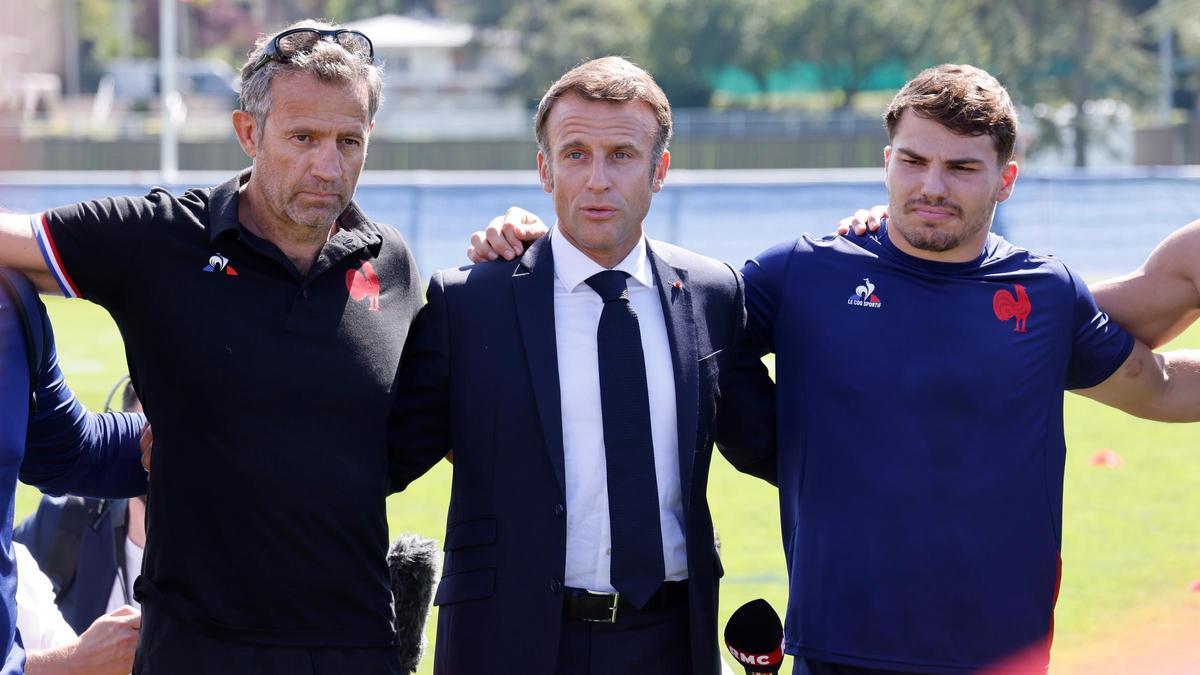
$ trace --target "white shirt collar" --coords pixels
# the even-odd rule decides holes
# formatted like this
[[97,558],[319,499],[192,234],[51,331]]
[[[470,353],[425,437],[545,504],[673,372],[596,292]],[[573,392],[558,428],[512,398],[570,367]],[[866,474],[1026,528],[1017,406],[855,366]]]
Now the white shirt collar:
[[[556,278],[568,292],[574,292],[590,277],[606,269],[587,256],[561,234],[557,223],[549,233]],[[654,288],[653,275],[648,262],[646,240],[643,235],[634,247],[624,259],[612,268],[629,274],[631,279],[646,287]]]

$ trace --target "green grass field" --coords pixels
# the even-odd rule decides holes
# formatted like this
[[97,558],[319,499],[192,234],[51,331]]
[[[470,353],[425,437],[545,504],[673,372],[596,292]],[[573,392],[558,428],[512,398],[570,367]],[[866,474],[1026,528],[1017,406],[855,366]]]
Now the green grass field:
[[[1146,423],[1072,395],[1066,401],[1068,454],[1065,493],[1063,581],[1056,617],[1055,672],[1085,660],[1100,645],[1111,643],[1131,627],[1171,623],[1171,617],[1196,616],[1200,609],[1200,593],[1189,589],[1200,576],[1200,468],[1200,426]],[[726,574],[721,587],[721,627],[735,608],[756,597],[767,598],[782,615],[786,599],[785,570],[780,542],[775,490],[766,484],[734,472],[723,459],[715,459],[709,491],[713,512],[722,540]],[[71,385],[89,407],[99,409],[113,382],[126,371],[120,337],[105,313],[88,302],[48,299],[63,365]],[[442,539],[451,475],[449,465],[443,463],[405,492],[388,499],[390,533],[414,532]],[[35,490],[22,485],[17,494],[17,519],[32,512],[39,496]],[[1125,462],[1115,469],[1090,466],[1090,458],[1101,449],[1113,449]],[[1200,326],[1196,326],[1170,346],[1200,348]],[[432,643],[436,614],[431,617],[428,634]],[[431,659],[427,659],[421,672],[431,672]]]

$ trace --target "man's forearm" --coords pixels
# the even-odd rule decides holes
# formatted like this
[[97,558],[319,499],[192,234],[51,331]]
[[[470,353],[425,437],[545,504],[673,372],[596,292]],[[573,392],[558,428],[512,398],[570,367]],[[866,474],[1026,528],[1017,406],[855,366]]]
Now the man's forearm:
[[140,612],[128,606],[123,606],[96,619],[89,628],[74,641],[66,645],[39,652],[31,653],[27,656],[26,673],[37,675],[52,675],[60,673],[75,675],[124,675],[130,671],[140,629]]
[[1171,421],[1182,421],[1193,422],[1200,421],[1200,350],[1176,350],[1162,354],[1167,383],[1163,401],[1163,413]]
[[27,653],[25,669],[26,675],[72,675],[73,671],[72,655],[77,646],[77,641],[69,644],[40,651]]
[[1094,387],[1075,392],[1139,417],[1163,422],[1189,422],[1200,421],[1200,350],[1179,350],[1163,353],[1153,353],[1139,341],[1123,365],[1102,383]]
[[[144,415],[133,413],[91,413],[83,410],[81,404],[73,400],[70,405],[79,407],[74,413],[64,413],[63,418],[83,414],[55,432],[53,425],[32,425],[19,475],[21,480],[51,494],[74,494],[82,496],[106,498],[124,498],[146,494],[146,473],[141,460],[140,436],[145,420]],[[48,431],[32,433],[35,428]]]
[[719,450],[738,471],[761,478],[774,485],[778,485],[777,468],[776,407],[774,385],[765,366],[755,351],[740,346],[732,349],[721,366],[720,379],[721,398],[718,405],[714,428],[714,440]]

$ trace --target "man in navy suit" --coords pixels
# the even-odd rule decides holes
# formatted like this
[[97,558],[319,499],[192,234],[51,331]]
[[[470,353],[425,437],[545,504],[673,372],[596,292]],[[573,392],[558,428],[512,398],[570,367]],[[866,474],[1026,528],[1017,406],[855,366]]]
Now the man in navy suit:
[[393,490],[399,490],[453,448],[454,472],[443,575],[434,603],[440,606],[435,672],[441,673],[512,672],[579,675],[634,672],[714,674],[720,669],[716,635],[717,580],[722,573],[705,493],[714,432],[719,432],[730,460],[742,470],[770,478],[774,470],[772,409],[735,410],[737,397],[722,396],[721,386],[770,386],[761,364],[728,360],[745,324],[741,277],[727,265],[644,236],[643,220],[669,169],[670,106],[650,74],[623,59],[611,57],[587,62],[565,74],[544,96],[536,117],[539,177],[554,201],[558,222],[549,236],[531,246],[522,259],[435,273],[405,350],[391,429]]
[[35,513],[14,529],[13,540],[25,545],[54,585],[56,606],[76,634],[82,634],[99,617],[126,604],[136,609],[140,606],[132,592],[137,573],[130,570],[130,547],[137,546],[139,555],[144,537],[144,526],[137,522],[144,514],[145,507],[141,497],[129,499],[98,499],[69,496],[59,497],[44,496]]

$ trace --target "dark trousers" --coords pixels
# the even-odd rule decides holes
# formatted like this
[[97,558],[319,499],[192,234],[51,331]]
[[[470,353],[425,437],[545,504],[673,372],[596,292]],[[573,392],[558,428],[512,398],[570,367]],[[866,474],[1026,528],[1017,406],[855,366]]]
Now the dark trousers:
[[614,624],[594,623],[564,618],[558,652],[557,675],[627,675],[650,672],[656,675],[692,675],[692,666],[687,603],[675,607],[622,617]]
[[264,646],[218,640],[208,637],[190,625],[150,604],[143,606],[142,626],[133,669],[135,675],[265,675],[269,674],[290,675],[401,675],[401,666],[397,648],[345,649]]

